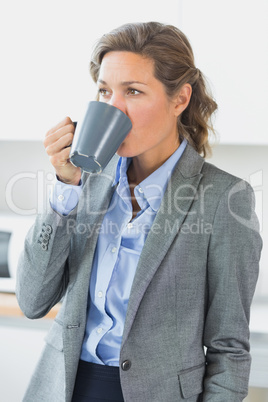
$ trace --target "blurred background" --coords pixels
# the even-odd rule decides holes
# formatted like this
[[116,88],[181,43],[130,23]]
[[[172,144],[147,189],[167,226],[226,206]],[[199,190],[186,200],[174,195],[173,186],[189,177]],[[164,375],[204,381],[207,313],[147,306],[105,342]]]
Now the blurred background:
[[42,144],[45,133],[67,115],[76,120],[86,103],[95,98],[95,88],[87,71],[94,42],[104,33],[126,22],[147,21],[153,20],[176,25],[187,35],[195,52],[196,66],[206,75],[219,107],[215,122],[217,137],[214,141],[213,155],[208,161],[229,172],[249,181],[254,188],[256,199],[256,209],[260,222],[264,244],[259,281],[253,302],[250,327],[253,357],[248,402],[268,402],[268,250],[267,246],[268,228],[268,135],[266,122],[268,110],[268,0],[227,0],[220,2],[209,0],[180,0],[150,1],[138,0],[134,2],[101,0],[95,3],[84,0],[69,1],[55,0],[38,1],[30,0],[14,1],[0,3],[0,26],[1,48],[0,81],[0,161],[1,165],[0,188],[0,400],[4,402],[20,402],[44,343],[44,338],[57,311],[57,306],[49,316],[41,320],[31,321],[22,316],[16,302],[14,287],[18,256],[23,246],[24,237],[36,214],[41,211],[48,196],[54,176]]

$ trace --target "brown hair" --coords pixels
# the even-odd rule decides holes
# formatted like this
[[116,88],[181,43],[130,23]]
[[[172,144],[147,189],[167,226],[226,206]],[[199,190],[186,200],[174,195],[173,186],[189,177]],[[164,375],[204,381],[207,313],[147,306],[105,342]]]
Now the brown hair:
[[192,95],[188,106],[178,118],[178,130],[181,138],[186,138],[191,145],[201,154],[205,156],[210,150],[210,146],[208,142],[209,131],[214,132],[211,122],[211,115],[217,109],[217,105],[209,93],[205,81],[204,77],[200,70],[195,67],[193,51],[187,37],[176,27],[156,22],[150,22],[146,23],[134,23],[126,24],[102,36],[95,46],[90,64],[90,72],[94,81],[97,82],[101,63],[103,58],[108,52],[115,51],[127,51],[140,54],[154,61],[155,71],[155,77],[164,84],[168,96],[172,98],[186,82],[192,86]]

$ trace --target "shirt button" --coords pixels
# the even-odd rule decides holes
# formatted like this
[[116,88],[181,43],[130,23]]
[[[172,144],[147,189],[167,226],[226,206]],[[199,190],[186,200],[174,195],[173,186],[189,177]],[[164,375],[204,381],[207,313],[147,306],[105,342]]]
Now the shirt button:
[[122,362],[121,367],[123,371],[126,371],[130,369],[131,365],[131,364],[130,360],[126,360]]
[[127,226],[127,228],[131,229],[133,226],[133,224],[132,223],[128,223]]
[[143,193],[143,190],[140,186],[138,190],[140,192],[138,193]]
[[103,292],[101,291],[100,290],[97,294],[98,297],[101,298],[103,297]]
[[97,330],[98,335],[99,334],[102,333],[103,329],[104,328],[99,327]]
[[59,195],[58,198],[59,201],[63,201],[64,200],[64,196],[63,195]]
[[116,246],[115,248],[114,246],[111,250],[112,253],[115,253],[117,250]]

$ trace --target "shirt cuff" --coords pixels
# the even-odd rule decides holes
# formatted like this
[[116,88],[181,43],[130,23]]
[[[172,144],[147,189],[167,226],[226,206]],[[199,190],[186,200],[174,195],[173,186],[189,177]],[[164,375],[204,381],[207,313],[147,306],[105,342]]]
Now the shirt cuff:
[[67,215],[77,206],[82,189],[82,184],[81,179],[78,186],[63,183],[56,178],[50,194],[50,204],[53,210],[65,216]]

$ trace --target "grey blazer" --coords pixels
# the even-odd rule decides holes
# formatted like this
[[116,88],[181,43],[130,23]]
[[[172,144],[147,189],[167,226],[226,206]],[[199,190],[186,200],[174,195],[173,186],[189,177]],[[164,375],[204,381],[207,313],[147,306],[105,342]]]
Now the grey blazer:
[[[249,342],[249,312],[258,274],[258,266],[262,242],[258,230],[258,224],[254,210],[254,198],[252,189],[247,183],[207,163],[188,145],[177,165],[170,180],[159,210],[142,251],[130,295],[120,354],[120,377],[125,402],[226,401],[242,401],[247,393],[250,365]],[[71,401],[87,316],[87,301],[93,256],[101,223],[114,189],[112,185],[117,161],[115,156],[102,175],[90,175],[84,185],[83,194],[75,211],[64,218],[49,208],[42,215],[38,216],[25,241],[25,249],[20,259],[18,270],[17,295],[20,307],[26,316],[33,319],[42,317],[58,302],[62,300],[62,306],[46,338],[46,345],[29,385],[24,402],[67,402]]]

